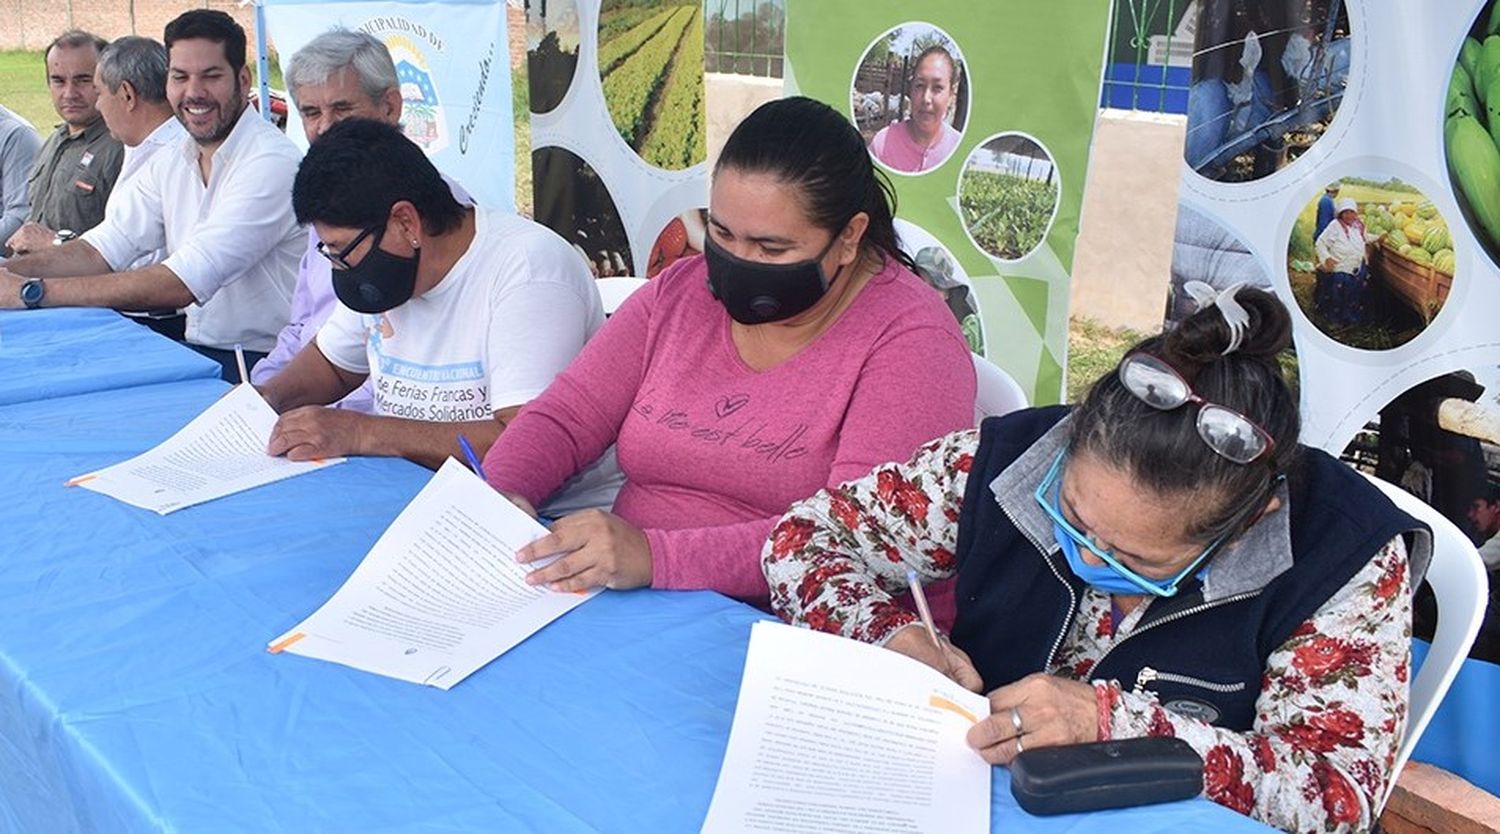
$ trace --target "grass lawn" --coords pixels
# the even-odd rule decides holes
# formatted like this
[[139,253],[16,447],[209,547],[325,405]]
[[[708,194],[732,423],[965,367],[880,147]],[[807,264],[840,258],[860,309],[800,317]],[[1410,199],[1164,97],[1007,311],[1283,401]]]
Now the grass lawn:
[[59,120],[52,105],[45,78],[45,67],[41,51],[0,51],[0,103],[28,120],[45,136]]
[[1113,328],[1088,317],[1072,317],[1070,321],[1067,365],[1068,363],[1066,403],[1078,403],[1097,379],[1113,370],[1127,349],[1146,335],[1127,328]]
[[[0,103],[27,119],[45,136],[59,120],[53,108],[45,80],[45,66],[42,51],[0,51]],[[284,83],[272,52],[270,68],[270,83],[273,88],[283,89]],[[258,89],[258,82],[252,80],[252,87]],[[255,66],[252,62],[251,74],[255,76]]]

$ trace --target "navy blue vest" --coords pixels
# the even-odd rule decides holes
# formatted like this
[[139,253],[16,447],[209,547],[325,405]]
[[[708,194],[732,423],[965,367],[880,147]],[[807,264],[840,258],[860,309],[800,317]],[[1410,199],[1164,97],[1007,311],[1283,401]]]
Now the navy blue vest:
[[[1198,580],[1185,581],[1176,596],[1155,600],[1130,636],[1105,655],[1087,677],[1119,680],[1125,687],[1144,686],[1174,711],[1237,731],[1250,730],[1267,658],[1396,534],[1422,527],[1346,466],[1319,450],[1305,449],[1288,481],[1291,543],[1294,564],[1260,590],[1205,604]],[[1022,411],[984,421],[959,519],[957,601],[953,641],[970,655],[989,690],[1044,670],[1069,630],[1084,585],[1070,571],[1051,538],[1033,543],[1007,516],[990,491],[990,482],[1068,412],[1064,406]]]

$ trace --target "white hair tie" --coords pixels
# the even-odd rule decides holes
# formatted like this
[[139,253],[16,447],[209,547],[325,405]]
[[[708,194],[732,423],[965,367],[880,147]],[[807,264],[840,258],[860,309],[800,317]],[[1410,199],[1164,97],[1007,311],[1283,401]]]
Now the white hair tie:
[[1219,292],[1205,282],[1195,280],[1186,282],[1184,289],[1195,302],[1197,311],[1201,311],[1210,306],[1216,306],[1228,326],[1230,333],[1229,345],[1220,354],[1226,356],[1239,348],[1250,321],[1250,316],[1243,306],[1236,300],[1235,296],[1239,290],[1246,286],[1246,282],[1239,281]]

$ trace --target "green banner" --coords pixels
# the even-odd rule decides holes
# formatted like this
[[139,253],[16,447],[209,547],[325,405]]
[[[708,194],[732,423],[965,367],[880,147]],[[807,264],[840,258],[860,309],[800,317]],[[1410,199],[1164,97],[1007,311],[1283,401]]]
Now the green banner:
[[1070,273],[1097,103],[1110,0],[1072,0],[1066,3],[976,3],[971,0],[928,0],[916,6],[891,0],[786,0],[786,91],[827,101],[855,120],[896,187],[903,242],[931,283],[946,294],[973,347],[1015,377],[1036,405],[1061,400],[1067,338]]

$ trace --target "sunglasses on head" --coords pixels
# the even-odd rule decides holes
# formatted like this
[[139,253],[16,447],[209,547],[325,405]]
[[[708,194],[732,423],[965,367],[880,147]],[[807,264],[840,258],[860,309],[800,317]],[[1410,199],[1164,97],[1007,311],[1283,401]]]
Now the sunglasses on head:
[[1199,435],[1212,451],[1224,458],[1238,464],[1248,464],[1267,456],[1274,447],[1274,440],[1265,429],[1237,411],[1206,400],[1194,392],[1191,386],[1179,372],[1163,360],[1149,353],[1139,352],[1128,355],[1121,363],[1117,373],[1122,384],[1135,397],[1155,409],[1169,411],[1190,403],[1198,406],[1196,426]]

